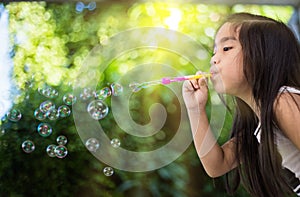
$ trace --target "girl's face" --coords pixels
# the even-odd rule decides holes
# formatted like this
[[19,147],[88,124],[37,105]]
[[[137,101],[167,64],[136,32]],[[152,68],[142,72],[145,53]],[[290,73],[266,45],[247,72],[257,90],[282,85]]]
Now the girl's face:
[[250,87],[245,78],[243,71],[243,63],[242,48],[238,38],[239,30],[234,31],[230,23],[225,23],[218,31],[215,39],[214,54],[211,59],[211,68],[210,70],[212,74],[211,80],[214,86],[215,90],[219,93],[224,93],[229,94],[235,96],[242,97],[249,94]]

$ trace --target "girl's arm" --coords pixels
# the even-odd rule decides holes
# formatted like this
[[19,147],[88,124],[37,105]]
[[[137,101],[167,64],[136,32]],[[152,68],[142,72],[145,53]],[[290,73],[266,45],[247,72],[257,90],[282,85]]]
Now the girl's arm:
[[213,134],[210,128],[207,116],[205,110],[198,113],[192,111],[188,111],[190,122],[194,140],[194,144],[198,155],[205,170],[210,177],[218,177],[223,175],[234,168],[237,167],[238,163],[235,155],[235,151],[236,147],[235,138],[233,138],[225,143],[223,146],[219,146],[214,135]]
[[235,154],[235,138],[230,140],[222,146],[219,146],[210,128],[205,108],[207,101],[208,94],[208,90],[206,82],[206,79],[202,78],[198,80],[187,81],[183,83],[183,95],[186,106],[188,113],[192,131],[194,140],[195,147],[198,155],[208,175],[212,177],[217,177],[222,175],[226,173],[237,166],[237,162]]

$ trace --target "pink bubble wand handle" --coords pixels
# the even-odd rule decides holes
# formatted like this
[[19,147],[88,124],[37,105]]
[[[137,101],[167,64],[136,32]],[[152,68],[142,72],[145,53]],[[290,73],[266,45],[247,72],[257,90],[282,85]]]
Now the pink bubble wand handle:
[[205,73],[203,74],[195,75],[191,75],[178,77],[170,78],[168,77],[162,78],[161,83],[167,85],[165,84],[169,84],[173,82],[178,82],[182,81],[187,80],[197,79],[205,77],[211,77],[211,74],[209,73]]

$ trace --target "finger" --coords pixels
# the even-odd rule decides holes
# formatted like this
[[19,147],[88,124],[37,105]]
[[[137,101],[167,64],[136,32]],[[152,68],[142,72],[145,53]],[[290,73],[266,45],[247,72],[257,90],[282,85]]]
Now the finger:
[[198,89],[196,88],[195,87],[191,81],[188,82],[191,84],[191,85],[194,91],[195,91]]
[[192,85],[193,85],[194,89],[199,89],[200,88],[198,83],[198,79],[191,79],[193,80],[189,80]]
[[[206,77],[201,77],[203,78],[199,78],[198,81],[199,86],[207,86],[208,82],[208,78]],[[198,75],[205,74],[204,72],[200,71],[199,70],[196,74]]]
[[207,79],[205,78],[200,78],[198,81],[198,83],[200,87],[205,86],[207,86]]
[[183,85],[184,89],[184,91],[189,91],[187,92],[191,91],[195,91],[196,90],[194,86],[194,84],[189,81],[185,81]]

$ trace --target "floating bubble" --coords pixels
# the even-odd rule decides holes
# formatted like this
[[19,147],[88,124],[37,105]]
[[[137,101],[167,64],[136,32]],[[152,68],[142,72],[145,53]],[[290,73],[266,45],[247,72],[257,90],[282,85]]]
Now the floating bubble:
[[103,170],[104,175],[107,176],[112,176],[114,172],[114,171],[112,167],[105,167]]
[[86,6],[87,9],[91,11],[95,9],[96,9],[96,2],[91,2],[87,5],[89,6]]
[[77,98],[76,96],[70,93],[68,93],[64,95],[63,97],[63,101],[66,105],[70,105],[69,106],[74,104],[76,102]]
[[95,138],[90,138],[86,141],[85,145],[89,151],[94,152],[96,152],[100,146],[99,141]]
[[71,113],[71,109],[66,105],[62,105],[58,107],[58,112],[60,117],[64,118],[69,116]]
[[56,145],[52,144],[50,145],[48,145],[46,149],[46,151],[49,157],[56,157],[55,151]]
[[59,135],[61,136],[58,136],[56,140],[59,145],[66,145],[68,140],[67,141],[67,137],[63,135]]
[[81,12],[85,9],[89,9],[87,10],[92,11],[95,9],[96,9],[96,2],[91,2],[87,5],[86,5],[82,2],[77,2],[76,6],[76,10],[77,12]]
[[22,115],[20,111],[21,110],[15,109],[11,109],[7,114],[7,118],[11,121],[15,122],[19,121],[22,117]]
[[109,111],[109,109],[107,105],[101,100],[93,100],[95,101],[91,101],[88,106],[87,109],[88,112],[93,119],[98,120],[102,119],[107,116],[107,115]]
[[54,152],[57,158],[63,158],[67,156],[68,152],[67,148],[66,147],[62,145],[59,145],[55,147]]
[[47,136],[51,135],[52,131],[52,127],[47,123],[40,123],[37,128],[37,131],[39,134],[40,135],[43,137],[49,137]]
[[46,100],[48,101],[45,101],[41,103],[39,109],[40,107],[40,109],[43,113],[47,113],[47,112],[52,110],[55,109],[55,105],[52,101]]
[[76,11],[81,12],[85,9],[85,7],[84,3],[80,2],[77,2],[76,5]]
[[34,117],[38,120],[44,120],[46,117],[47,116],[46,113],[45,113],[39,108],[37,108],[34,112]]
[[90,88],[84,88],[82,93],[80,95],[80,99],[84,101],[85,101],[91,98],[93,94],[92,93],[92,92]]
[[26,153],[30,153],[34,151],[35,150],[35,146],[33,142],[30,140],[25,140],[22,144],[21,146],[23,151]]
[[115,96],[118,96],[123,93],[123,86],[121,84],[117,83],[112,83],[110,87],[111,87],[112,94]]
[[46,117],[47,116],[49,120],[57,120],[58,119],[60,115],[57,109],[53,109],[49,111],[46,113]]
[[121,143],[119,139],[115,138],[113,139],[112,139],[110,143],[111,143],[111,145],[115,148],[120,147]]
[[110,96],[111,96],[112,92],[110,88],[109,87],[106,87],[102,88],[102,89],[95,92],[95,99],[99,100],[103,100]]
[[139,83],[133,82],[134,83],[130,83],[129,86],[131,88],[132,92],[137,92],[141,90],[142,89]]

